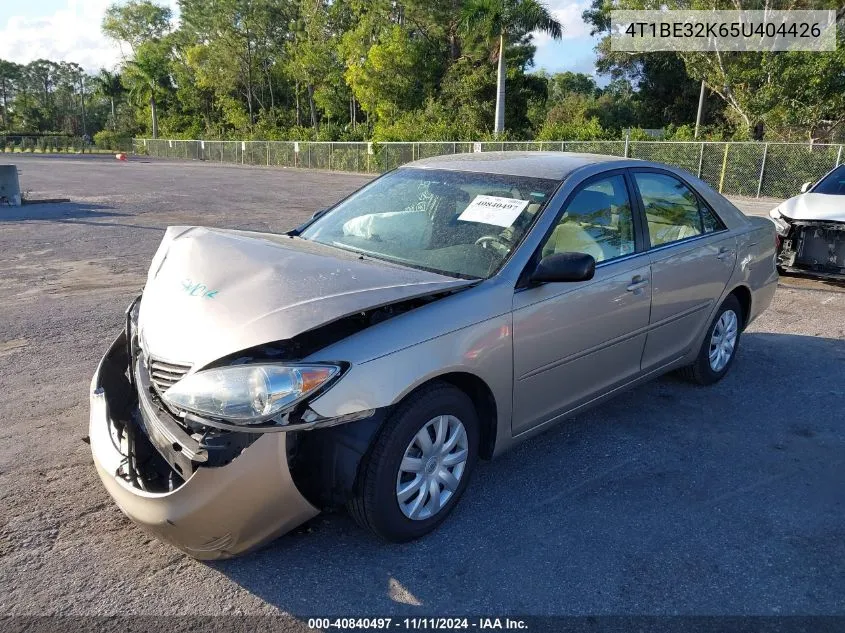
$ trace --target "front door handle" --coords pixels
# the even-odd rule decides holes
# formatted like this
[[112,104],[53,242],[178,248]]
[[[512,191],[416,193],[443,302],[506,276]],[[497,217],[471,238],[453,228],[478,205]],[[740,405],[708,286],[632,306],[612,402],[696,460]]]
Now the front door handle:
[[732,256],[734,251],[725,247],[721,247],[716,257],[721,260],[728,258],[726,257]]
[[640,274],[633,277],[631,284],[627,286],[626,290],[629,292],[634,292],[648,285],[650,281],[646,278],[643,278]]

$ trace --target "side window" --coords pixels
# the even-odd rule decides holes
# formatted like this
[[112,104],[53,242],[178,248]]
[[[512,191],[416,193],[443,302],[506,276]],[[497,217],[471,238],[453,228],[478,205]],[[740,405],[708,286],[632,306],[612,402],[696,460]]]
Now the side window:
[[710,209],[704,205],[700,205],[700,209],[701,213],[704,231],[706,233],[711,233],[725,229],[725,226],[715,213]]
[[542,256],[565,252],[578,252],[590,254],[599,262],[633,253],[635,249],[633,222],[630,201],[624,179],[620,174],[591,182],[575,194],[566,207],[557,225],[542,248]]
[[[644,172],[633,172],[643,203],[651,245],[660,246],[699,235],[705,232],[711,232],[721,228],[719,221],[707,208],[701,210],[697,196],[681,181],[669,175]],[[704,220],[702,210],[710,217]]]

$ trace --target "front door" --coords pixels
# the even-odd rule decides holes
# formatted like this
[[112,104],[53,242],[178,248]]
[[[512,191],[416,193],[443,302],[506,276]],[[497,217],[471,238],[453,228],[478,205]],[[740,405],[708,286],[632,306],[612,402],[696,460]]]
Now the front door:
[[585,282],[549,283],[517,290],[514,296],[513,331],[514,359],[514,408],[512,429],[514,436],[554,418],[605,391],[634,378],[640,371],[640,363],[646,339],[651,299],[649,255],[639,252],[629,188],[622,173],[588,180],[566,203],[555,227],[542,246],[541,256],[562,252],[586,252],[598,261],[594,279]]

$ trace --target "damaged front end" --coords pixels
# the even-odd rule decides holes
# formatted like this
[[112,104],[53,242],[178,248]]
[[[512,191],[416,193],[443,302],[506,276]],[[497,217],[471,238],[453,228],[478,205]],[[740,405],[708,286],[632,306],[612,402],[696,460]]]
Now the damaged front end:
[[302,496],[292,478],[289,463],[294,444],[291,433],[239,433],[180,419],[169,411],[151,385],[151,376],[133,333],[133,305],[128,314],[126,330],[117,337],[98,367],[91,385],[90,441],[93,458],[102,482],[123,512],[140,526],[198,559],[227,558],[253,549],[315,516],[318,510]]
[[777,226],[779,241],[777,261],[778,268],[783,272],[798,273],[823,278],[845,279],[845,222],[829,221],[792,220],[781,216],[773,217]]
[[[313,400],[343,376],[349,363],[304,363],[302,359],[339,340],[449,295],[441,291],[355,312],[285,340],[262,344],[223,356],[193,372],[194,367],[150,355],[138,324],[139,298],[128,308],[125,327],[102,359],[91,384],[90,440],[93,458],[101,480],[122,511],[138,525],[198,559],[227,558],[254,549],[314,517],[321,508],[344,504],[354,486],[360,461],[389,412],[389,408],[363,410],[333,418],[322,417],[309,406]],[[336,369],[329,379],[267,415],[255,417],[216,416],[207,412],[221,400],[208,399],[199,404],[173,396],[199,376],[254,372],[258,368],[297,369],[316,367]]]

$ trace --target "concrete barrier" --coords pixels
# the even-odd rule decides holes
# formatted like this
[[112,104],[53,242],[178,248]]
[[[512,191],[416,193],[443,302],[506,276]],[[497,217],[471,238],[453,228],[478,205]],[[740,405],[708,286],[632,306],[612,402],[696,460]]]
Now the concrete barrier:
[[17,168],[15,165],[0,165],[0,206],[21,206],[22,201]]

